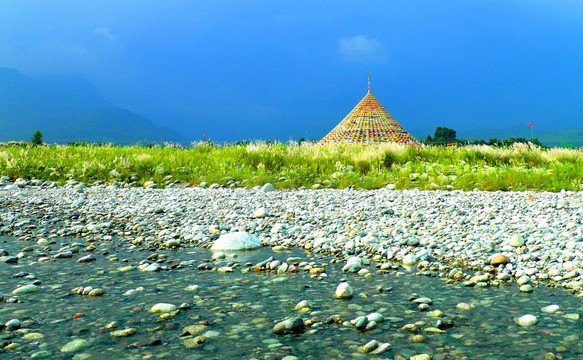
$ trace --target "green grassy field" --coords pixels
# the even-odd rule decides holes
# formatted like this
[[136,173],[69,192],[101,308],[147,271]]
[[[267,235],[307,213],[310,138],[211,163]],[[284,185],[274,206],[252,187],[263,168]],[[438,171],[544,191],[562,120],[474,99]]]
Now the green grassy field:
[[446,189],[503,191],[514,190],[558,191],[562,189],[578,191],[583,189],[583,151],[557,148],[543,149],[520,144],[505,148],[495,148],[487,146],[471,146],[456,148],[403,146],[397,145],[335,147],[317,147],[311,144],[271,144],[257,143],[219,147],[202,143],[186,149],[178,149],[170,147],[150,148],[135,146],[126,147],[93,145],[81,146],[39,145],[0,145],[0,173],[13,178],[35,178],[65,183],[69,178],[89,184],[101,180],[108,183],[140,185],[153,180],[160,188],[179,179],[193,186],[202,182],[226,185],[235,182],[235,186],[250,187],[270,182],[280,189],[319,186],[333,188],[353,188],[372,189],[395,183],[397,189]]

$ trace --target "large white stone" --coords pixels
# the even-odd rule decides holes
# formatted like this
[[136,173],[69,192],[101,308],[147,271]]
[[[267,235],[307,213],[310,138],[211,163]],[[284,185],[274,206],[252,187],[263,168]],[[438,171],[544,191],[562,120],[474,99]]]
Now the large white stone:
[[271,183],[267,183],[262,186],[261,191],[265,193],[275,191],[275,187]]
[[259,207],[261,208],[256,209],[253,215],[253,218],[264,218],[268,216],[269,215],[268,212],[267,208],[263,207]]
[[527,327],[535,325],[538,321],[537,317],[533,315],[529,314],[526,314],[517,319],[516,321],[520,326]]
[[542,308],[541,307],[541,311],[547,313],[553,313],[557,312],[560,308],[559,305],[553,304],[552,304]]
[[341,282],[338,286],[335,293],[335,296],[340,299],[348,299],[352,298],[353,294],[353,290],[351,286],[346,282]]
[[514,234],[510,239],[508,244],[514,247],[520,247],[524,245],[525,243],[525,241],[523,237],[517,234]]
[[244,232],[231,232],[233,233],[222,234],[213,244],[210,250],[247,250],[254,249],[262,247],[262,244],[259,240],[255,235]]
[[417,257],[415,255],[411,254],[408,254],[403,257],[402,261],[404,265],[415,265],[417,261]]
[[30,285],[25,285],[18,288],[12,291],[12,294],[15,295],[19,295],[23,294],[32,293],[38,291],[38,287],[37,286],[33,284],[28,284]]

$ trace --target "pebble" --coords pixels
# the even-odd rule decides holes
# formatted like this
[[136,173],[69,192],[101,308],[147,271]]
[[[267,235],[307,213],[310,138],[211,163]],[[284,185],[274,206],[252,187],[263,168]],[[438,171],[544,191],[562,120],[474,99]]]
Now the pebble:
[[192,337],[183,339],[182,342],[185,348],[190,349],[197,348],[201,346],[207,339],[207,338],[201,335],[201,336]]
[[491,265],[493,266],[504,265],[510,263],[510,258],[507,256],[503,254],[497,254],[493,256],[490,262]]
[[137,333],[137,329],[135,328],[128,328],[124,329],[118,330],[111,332],[110,331],[110,335],[114,337],[127,337]]
[[353,296],[353,290],[349,283],[345,282],[341,282],[337,287],[335,293],[335,297],[339,299],[351,299]]
[[568,313],[563,315],[564,318],[572,320],[579,320],[580,318],[580,314],[576,313]]
[[408,254],[404,256],[402,261],[404,265],[415,265],[417,262],[417,258],[415,255],[411,254]]
[[276,324],[273,328],[273,332],[277,334],[296,333],[300,333],[304,331],[305,327],[304,320],[301,318],[294,318],[292,319],[287,319],[280,322]]
[[373,321],[377,323],[380,323],[384,321],[384,316],[381,314],[377,312],[373,312],[375,313],[371,313],[366,316],[368,320],[369,321]]
[[105,290],[100,288],[97,288],[93,289],[86,294],[89,296],[103,296],[105,294]]
[[96,261],[97,259],[94,254],[91,254],[84,256],[78,259],[77,262],[81,263],[85,263],[92,262]]
[[275,191],[275,189],[274,185],[270,183],[266,183],[261,187],[261,191],[264,193],[266,193],[270,192]]
[[557,312],[560,308],[560,306],[555,304],[551,304],[551,305],[546,306],[542,308],[541,309],[542,312],[549,313],[553,313]]
[[33,293],[38,291],[39,290],[38,286],[37,286],[33,284],[29,284],[17,288],[14,290],[12,292],[13,295],[19,295]]
[[312,307],[307,300],[301,300],[294,308],[294,310],[303,312],[307,312],[311,310],[312,308]]
[[359,351],[366,354],[371,352],[377,348],[378,348],[381,343],[379,341],[375,340],[372,340],[370,341],[361,347],[360,346]]
[[60,350],[61,352],[66,353],[74,353],[86,348],[89,347],[90,343],[87,340],[83,339],[74,339],[63,346]]
[[259,207],[261,208],[256,209],[253,214],[253,218],[264,218],[269,216],[269,214],[267,208],[263,207]]
[[525,243],[525,241],[523,237],[518,234],[513,234],[509,240],[508,242],[510,246],[515,247],[520,247],[524,245]]
[[10,320],[4,324],[4,327],[9,330],[15,330],[21,327],[21,323],[19,319],[12,319]]
[[181,243],[180,239],[168,239],[165,244],[166,248],[175,248],[180,247]]
[[530,281],[530,277],[526,275],[524,275],[517,279],[517,284],[520,285],[528,284]]
[[456,308],[457,308],[461,310],[465,310],[467,311],[471,310],[472,306],[470,304],[461,302],[463,303],[457,303]]
[[431,359],[430,355],[426,354],[417,354],[419,355],[415,355],[411,356],[409,360],[431,360]]
[[220,259],[224,259],[226,256],[224,252],[221,251],[217,251],[213,253],[212,258],[213,259],[215,260]]
[[146,272],[156,272],[161,270],[161,266],[157,263],[151,263],[153,264],[149,264],[142,268],[141,267],[141,271]]
[[529,327],[534,325],[538,323],[538,318],[535,316],[530,314],[526,314],[517,319],[516,322],[521,326],[525,327]]
[[168,313],[173,311],[177,309],[176,305],[168,303],[158,303],[154,305],[153,305],[150,310],[151,313]]

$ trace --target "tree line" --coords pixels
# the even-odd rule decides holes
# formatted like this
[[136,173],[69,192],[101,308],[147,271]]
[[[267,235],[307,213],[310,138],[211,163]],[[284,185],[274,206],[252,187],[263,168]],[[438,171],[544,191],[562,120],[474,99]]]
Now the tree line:
[[462,145],[479,145],[502,146],[508,146],[517,143],[531,143],[541,147],[544,147],[538,138],[529,139],[521,137],[513,137],[505,139],[491,138],[489,140],[477,139],[472,140],[458,139],[455,130],[447,127],[437,127],[434,133],[434,136],[428,135],[426,139],[421,141],[425,144],[430,145],[447,145],[451,144]]

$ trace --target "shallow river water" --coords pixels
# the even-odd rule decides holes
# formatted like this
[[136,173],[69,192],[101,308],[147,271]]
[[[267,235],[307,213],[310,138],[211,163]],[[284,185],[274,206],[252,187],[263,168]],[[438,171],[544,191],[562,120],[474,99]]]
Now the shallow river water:
[[[26,257],[13,264],[0,263],[0,325],[17,318],[21,328],[0,330],[0,358],[5,359],[259,359],[301,359],[408,358],[420,354],[428,354],[431,359],[583,359],[583,322],[574,316],[583,312],[583,301],[564,291],[540,287],[530,294],[520,293],[516,285],[484,288],[469,288],[445,283],[436,276],[415,276],[416,270],[396,266],[381,273],[373,260],[368,267],[372,278],[341,272],[344,261],[335,263],[332,258],[297,250],[275,252],[268,248],[243,253],[210,263],[216,268],[229,264],[235,269],[227,273],[196,269],[213,255],[208,249],[184,248],[159,251],[158,263],[169,270],[144,272],[135,268],[152,253],[139,248],[129,249],[121,239],[101,244],[96,243],[95,262],[78,264],[77,259],[88,254],[84,240],[72,238],[56,239],[51,256],[59,248],[75,249],[72,258],[36,262],[46,245],[1,238],[0,246],[12,255],[27,247]],[[327,277],[313,275],[302,269],[293,274],[270,271],[252,272],[250,266],[271,257],[283,261],[312,263],[325,266]],[[272,329],[279,321],[299,316],[310,325],[300,334],[276,335]],[[379,311],[386,319],[370,331],[359,331],[347,322],[355,317]],[[186,304],[190,306],[164,319],[149,311],[156,303]],[[372,339],[392,345],[386,352],[374,355],[361,353],[358,349]],[[334,298],[335,289],[343,279],[354,288],[354,297],[348,301]],[[90,286],[106,291],[102,296],[77,295],[72,288]],[[514,319],[526,314],[536,315],[538,324],[528,327],[519,326]],[[12,291],[21,285],[38,284],[38,291],[27,294],[12,295]],[[426,297],[431,299],[431,306],[422,312],[411,298]],[[311,312],[298,312],[292,308],[302,300],[307,300],[311,307]],[[453,326],[436,333],[436,320],[453,320]],[[124,337],[112,336],[113,331],[134,328],[136,333]],[[560,305],[556,313],[545,313],[540,309],[551,304]],[[191,341],[194,336],[200,336],[197,343]],[[436,309],[444,314],[439,319]]]

